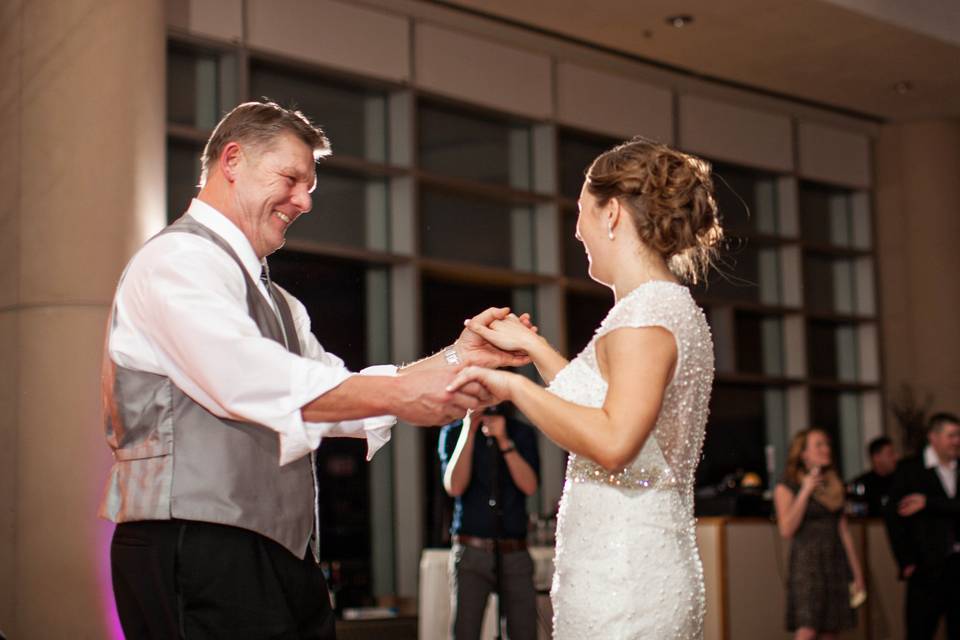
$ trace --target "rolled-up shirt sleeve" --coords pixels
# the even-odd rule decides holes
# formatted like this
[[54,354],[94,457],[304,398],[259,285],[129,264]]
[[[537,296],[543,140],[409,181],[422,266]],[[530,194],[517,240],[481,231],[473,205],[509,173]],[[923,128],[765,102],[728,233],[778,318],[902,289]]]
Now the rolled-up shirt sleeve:
[[[363,438],[367,440],[367,449],[366,460],[371,460],[377,451],[389,442],[393,428],[398,420],[393,415],[383,415],[356,420],[347,420],[333,423],[323,422],[305,422],[305,428],[309,443],[314,448],[318,447],[323,437],[342,437]],[[301,303],[285,292],[296,322],[304,356],[313,359],[346,369],[340,358],[325,351],[309,329],[309,318]],[[395,376],[398,368],[394,365],[377,365],[368,367],[353,375],[386,376]]]
[[[389,429],[396,422],[390,415],[331,424],[307,424],[302,418],[301,407],[336,387],[352,375],[341,359],[325,352],[309,331],[309,320],[302,305],[296,302],[298,334],[306,348],[303,357],[291,353],[283,345],[263,336],[247,311],[246,286],[238,265],[223,252],[210,251],[206,240],[172,233],[180,237],[174,240],[162,237],[149,244],[140,260],[132,262],[118,293],[116,311],[121,321],[111,334],[110,355],[118,364],[165,375],[183,392],[217,416],[259,424],[279,433],[280,465],[295,461],[317,447],[324,436],[340,435],[369,438],[368,458],[389,439]],[[378,369],[380,375],[395,373],[395,368]]]

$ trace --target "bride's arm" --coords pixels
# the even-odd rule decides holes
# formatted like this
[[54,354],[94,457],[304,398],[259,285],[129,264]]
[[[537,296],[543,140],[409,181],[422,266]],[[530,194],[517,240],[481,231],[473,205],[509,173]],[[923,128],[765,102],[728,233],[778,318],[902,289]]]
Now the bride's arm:
[[568,365],[568,360],[552,347],[548,341],[541,336],[534,334],[529,346],[526,350],[527,354],[531,359],[543,381],[548,384],[552,381],[559,371]]
[[602,408],[590,408],[561,399],[529,380],[515,374],[470,367],[460,373],[452,386],[474,380],[480,381],[499,399],[510,400],[546,435],[561,447],[575,454],[587,457],[609,470],[619,470],[629,463],[640,451],[656,424],[666,387],[672,375],[677,358],[676,345],[672,335],[663,328],[620,328],[598,340],[598,354],[608,365],[609,390]]

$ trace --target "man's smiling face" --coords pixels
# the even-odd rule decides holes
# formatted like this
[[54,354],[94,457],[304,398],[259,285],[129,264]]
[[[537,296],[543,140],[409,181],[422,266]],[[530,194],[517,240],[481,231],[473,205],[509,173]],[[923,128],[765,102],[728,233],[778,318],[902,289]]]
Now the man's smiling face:
[[312,206],[311,194],[316,184],[315,160],[312,149],[295,135],[287,133],[281,135],[263,147],[250,145],[240,148],[236,167],[234,191],[235,203],[239,216],[237,223],[248,239],[258,257],[263,258],[284,246],[286,229],[301,215],[308,212]]

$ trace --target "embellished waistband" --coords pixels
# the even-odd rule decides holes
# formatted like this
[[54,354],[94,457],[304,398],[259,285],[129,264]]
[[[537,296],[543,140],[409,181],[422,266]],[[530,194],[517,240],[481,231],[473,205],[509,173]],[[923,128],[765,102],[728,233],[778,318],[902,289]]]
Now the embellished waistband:
[[594,462],[577,456],[570,456],[567,473],[568,478],[574,482],[604,484],[624,489],[640,490],[645,489],[679,489],[675,476],[669,470],[661,467],[647,467],[643,466],[629,467],[616,472],[611,472]]

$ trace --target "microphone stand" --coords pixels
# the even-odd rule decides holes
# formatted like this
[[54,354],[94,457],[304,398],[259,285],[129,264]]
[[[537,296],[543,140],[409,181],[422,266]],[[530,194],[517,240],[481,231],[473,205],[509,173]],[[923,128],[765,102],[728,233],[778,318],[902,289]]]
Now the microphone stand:
[[494,524],[494,564],[495,592],[497,596],[496,611],[496,640],[503,640],[503,620],[501,615],[502,607],[502,560],[500,542],[503,532],[503,512],[501,502],[500,467],[502,463],[502,455],[496,443],[495,438],[487,436],[486,443],[492,462],[491,495],[489,504],[493,512]]

